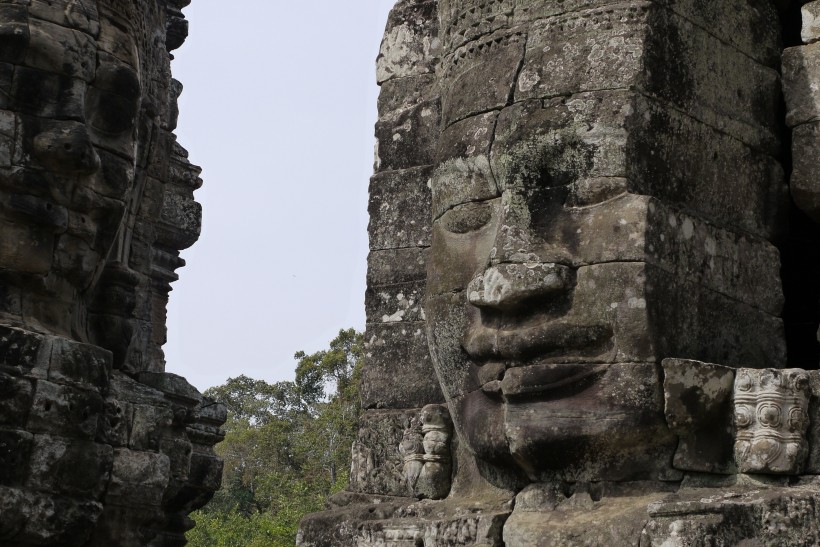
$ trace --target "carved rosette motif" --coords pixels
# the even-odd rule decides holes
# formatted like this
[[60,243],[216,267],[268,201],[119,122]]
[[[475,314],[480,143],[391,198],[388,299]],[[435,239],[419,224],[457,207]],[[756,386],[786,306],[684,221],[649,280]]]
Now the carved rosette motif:
[[796,474],[801,472],[808,452],[808,445],[805,436],[809,421],[807,409],[810,394],[809,377],[806,371],[799,369],[774,370],[739,369],[736,375],[734,393],[734,416],[736,429],[735,448],[735,458],[739,471],[746,473],[763,473]]

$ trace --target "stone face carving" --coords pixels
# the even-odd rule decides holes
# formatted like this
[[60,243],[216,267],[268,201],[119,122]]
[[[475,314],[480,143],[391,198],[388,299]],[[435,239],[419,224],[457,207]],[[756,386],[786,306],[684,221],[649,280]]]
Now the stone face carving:
[[[670,355],[737,365],[764,366],[784,363],[777,251],[767,239],[777,230],[776,210],[783,209],[784,184],[774,153],[778,140],[772,113],[777,101],[778,77],[768,51],[777,45],[777,32],[769,32],[750,52],[713,39],[708,26],[692,26],[688,13],[640,1],[605,8],[589,3],[558,12],[547,2],[528,2],[499,16],[479,2],[443,2],[438,10],[455,14],[441,56],[442,128],[432,185],[433,223],[425,308],[431,352],[458,431],[478,458],[505,466],[516,465],[534,479],[556,472],[592,480],[660,477],[674,442],[663,419],[660,380],[655,363]],[[757,28],[778,28],[774,10],[747,10],[739,16]],[[722,99],[726,81],[749,101],[770,107],[753,111]],[[484,16],[493,21],[488,32],[465,44],[452,36],[467,36]],[[716,162],[699,142],[714,143],[724,161]],[[730,140],[716,128],[732,126]],[[707,179],[722,187],[718,195],[707,185]],[[741,177],[726,168],[743,164]],[[718,9],[717,19],[738,16]]]
[[220,484],[221,465],[212,448],[222,437],[225,407],[206,399],[183,379],[164,372],[165,306],[176,269],[184,264],[178,253],[198,239],[201,209],[192,196],[202,181],[173,134],[181,85],[170,77],[170,51],[182,44],[188,26],[181,12],[187,0],[28,0],[0,3],[0,412],[0,510],[0,542],[4,545],[181,545],[191,524],[187,513],[207,502]]
[[736,376],[734,390],[734,419],[737,430],[735,444],[735,457],[740,471],[750,473],[777,473],[798,474],[802,469],[809,450],[805,435],[809,423],[808,408],[810,392],[809,377],[806,371],[798,369],[776,370],[772,369],[756,370],[740,369]]
[[[429,384],[433,369],[454,424],[452,486],[446,499],[354,505],[305,518],[300,545],[695,545],[818,541],[813,506],[820,499],[817,478],[817,374],[786,367],[816,367],[816,234],[788,202],[787,170],[795,203],[813,217],[816,155],[810,138],[818,70],[810,46],[792,47],[801,30],[793,23],[802,5],[811,18],[816,3],[728,0],[724,2],[569,0],[400,0],[391,14],[378,62],[381,91],[376,174],[371,182],[371,256],[368,271],[368,339],[372,341],[364,371],[365,406],[370,414],[415,410],[440,401]],[[412,427],[389,447],[401,446],[406,476],[421,476],[421,430]],[[786,379],[778,387],[737,391],[745,377]],[[424,320],[432,366],[418,355],[416,326]],[[747,425],[735,408],[755,407]],[[374,462],[384,441],[368,440]],[[793,418],[778,422],[773,402]],[[779,104],[782,90],[789,112],[784,117]],[[402,371],[398,390],[389,371]]]

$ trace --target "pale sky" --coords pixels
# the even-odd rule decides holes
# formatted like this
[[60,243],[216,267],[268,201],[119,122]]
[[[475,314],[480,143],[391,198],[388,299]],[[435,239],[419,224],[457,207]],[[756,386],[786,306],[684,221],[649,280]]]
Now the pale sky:
[[307,3],[284,0],[248,0],[238,3],[196,0],[184,11],[190,22],[190,35],[173,60],[174,76],[184,84],[177,133],[192,162],[203,167],[204,186],[195,195],[203,207],[203,230],[199,242],[181,254],[187,262],[171,295],[168,321],[167,370],[182,375],[202,390],[241,374],[270,381],[293,379],[296,350],[311,352],[324,348],[342,327],[364,328],[364,298],[367,246],[367,184],[372,172],[376,110],[375,60],[389,9],[395,0],[315,0]]

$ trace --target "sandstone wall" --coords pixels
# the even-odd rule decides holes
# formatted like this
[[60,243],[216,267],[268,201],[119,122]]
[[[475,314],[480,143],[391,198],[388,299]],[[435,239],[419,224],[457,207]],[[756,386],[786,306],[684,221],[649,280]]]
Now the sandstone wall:
[[366,312],[366,355],[362,378],[363,415],[360,424],[360,438],[353,447],[354,469],[350,489],[355,492],[403,495],[406,490],[402,477],[402,459],[397,449],[403,433],[422,406],[444,401],[428,349],[422,302],[425,293],[426,263],[430,239],[431,198],[430,179],[435,163],[441,112],[440,95],[435,75],[440,47],[437,26],[437,2],[433,1],[398,2],[390,15],[377,63],[377,81],[381,87],[376,128],[375,173],[370,182],[369,225],[370,249],[365,300]]
[[184,546],[184,534],[192,524],[187,513],[205,504],[220,486],[222,462],[213,453],[213,445],[221,440],[226,408],[204,397],[182,378],[165,372],[166,306],[176,269],[185,264],[178,254],[199,237],[201,212],[192,194],[203,182],[174,135],[181,84],[170,76],[171,53],[187,37],[187,23],[181,12],[188,0],[15,0],[0,2],[0,470],[0,544],[7,546]]

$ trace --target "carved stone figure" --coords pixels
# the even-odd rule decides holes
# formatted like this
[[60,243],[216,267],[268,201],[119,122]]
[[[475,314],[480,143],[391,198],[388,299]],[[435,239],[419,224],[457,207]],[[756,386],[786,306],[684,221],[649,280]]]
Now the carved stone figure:
[[200,175],[174,137],[180,84],[170,77],[170,51],[182,44],[188,28],[181,11],[187,0],[27,0],[0,3],[0,468],[0,542],[4,545],[181,545],[191,524],[187,514],[207,501],[220,484],[221,464],[211,447],[223,437],[218,427],[225,421],[225,408],[205,398],[182,378],[164,372],[165,306],[176,269],[184,263],[178,253],[199,238],[200,207],[193,199]]
[[451,449],[450,445],[452,426],[447,408],[441,405],[428,405],[421,410],[420,423],[415,421],[404,433],[399,449],[404,459],[404,475],[409,490],[416,498],[441,499],[449,494],[451,483]]
[[[427,405],[445,403],[453,419],[452,483],[446,500],[408,498],[400,480],[356,482],[354,494],[335,497],[332,510],[307,517],[301,525],[300,545],[592,545],[813,544],[820,540],[817,518],[820,424],[816,403],[820,388],[817,366],[817,233],[789,203],[788,178],[797,204],[812,215],[812,168],[818,160],[803,131],[816,121],[811,44],[783,52],[800,37],[800,11],[804,14],[803,40],[815,42],[817,2],[657,0],[618,2],[603,0],[402,0],[392,10],[376,67],[380,86],[376,173],[371,181],[367,359],[363,375],[364,414],[359,438],[382,436],[373,445],[374,477],[384,477],[403,457],[389,446],[403,446],[413,478],[419,470],[418,432],[403,441],[400,430],[376,427],[376,420],[394,424]],[[789,114],[783,118],[779,101],[784,84]],[[418,333],[426,331],[429,356]]]

